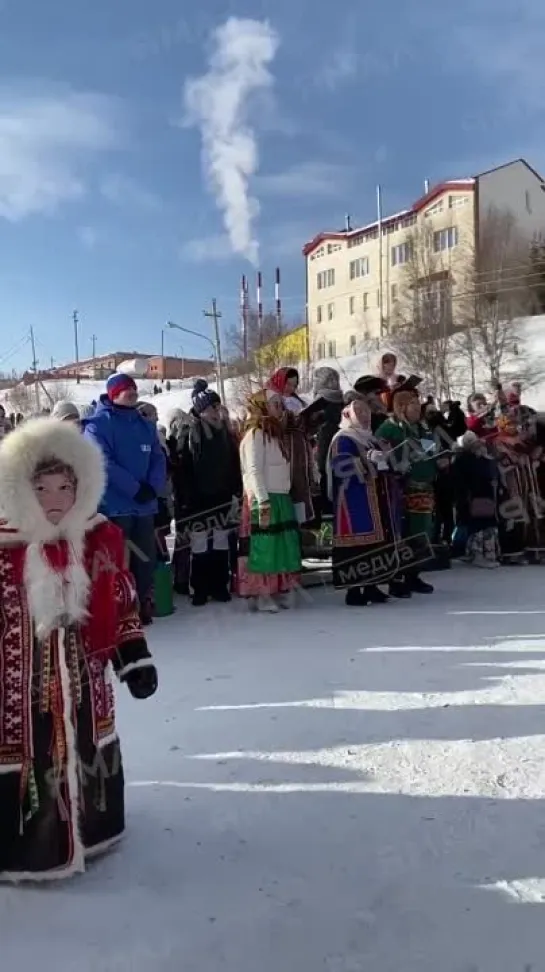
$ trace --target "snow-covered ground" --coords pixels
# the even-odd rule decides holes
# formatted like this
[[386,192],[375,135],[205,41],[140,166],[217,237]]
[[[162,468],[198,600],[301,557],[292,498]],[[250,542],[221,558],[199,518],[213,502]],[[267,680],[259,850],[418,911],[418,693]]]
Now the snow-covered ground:
[[[347,357],[327,359],[314,363],[314,367],[326,365],[339,371],[343,390],[350,388],[359,376],[366,374],[375,374],[380,354],[392,348],[387,342],[381,346],[379,342],[367,342],[367,346],[359,353]],[[174,409],[188,411],[191,407],[192,381],[172,382],[173,388],[158,395],[153,395],[154,380],[137,380],[142,400],[150,400],[156,405],[161,422],[167,426]],[[57,400],[60,386],[62,396],[80,406],[87,405],[104,393],[106,383],[83,380],[78,384],[74,379],[61,383],[45,382],[45,387]],[[526,351],[532,359],[537,374],[545,372],[545,315],[525,319],[524,328],[527,346]],[[245,382],[238,379],[227,379],[224,384],[226,401],[233,414],[238,413],[245,400]],[[457,385],[453,393],[462,400],[471,392],[468,363],[462,358],[454,368]],[[537,409],[545,410],[545,378],[534,386],[524,391],[524,402]],[[477,386],[488,391],[489,383],[485,363],[477,363]],[[0,392],[0,401],[8,412],[21,410],[21,403],[10,401],[10,391]],[[507,370],[517,377],[517,359],[512,357],[507,363]],[[303,389],[303,396],[308,402],[312,398],[310,386]],[[45,393],[40,389],[41,407],[49,406]],[[406,363],[400,358],[400,369],[407,372]],[[216,382],[210,380],[210,388],[217,390]],[[31,394],[30,407],[34,407],[35,403]],[[303,366],[301,372],[309,371],[308,366]]]
[[59,972],[381,972],[540,972],[545,969],[545,638],[544,571],[539,568],[512,568],[490,573],[459,569],[435,575],[435,596],[363,609],[347,609],[332,590],[311,591],[295,612],[272,617],[246,615],[237,604],[195,610],[182,603],[174,617],[154,624],[150,637],[160,671],[161,689],[154,699],[140,703],[121,692],[119,709],[127,782],[128,831],[122,847],[74,881],[48,888],[0,889],[0,967],[26,972],[39,966]]

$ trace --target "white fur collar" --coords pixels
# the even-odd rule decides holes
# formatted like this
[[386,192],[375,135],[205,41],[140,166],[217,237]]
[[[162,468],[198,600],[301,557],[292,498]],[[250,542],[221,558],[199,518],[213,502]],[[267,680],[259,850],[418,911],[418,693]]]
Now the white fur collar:
[[[61,623],[75,623],[83,621],[87,615],[90,586],[84,563],[85,533],[97,523],[96,512],[105,488],[105,463],[100,449],[82,436],[79,430],[71,424],[47,417],[28,421],[7,436],[0,444],[0,512],[8,528],[0,544],[23,543],[26,547],[24,578],[30,612],[39,637],[44,638]],[[49,524],[38,502],[33,489],[34,472],[40,463],[53,458],[74,469],[77,486],[74,506],[58,525]],[[69,565],[64,573],[55,572],[46,559],[43,546],[64,539],[69,543]]]
[[35,626],[36,635],[41,641],[61,624],[73,624],[83,622],[88,615],[87,611],[91,582],[83,562],[83,549],[70,549],[70,562],[65,572],[54,571],[47,561],[42,548],[36,544],[30,544],[26,551],[24,574],[24,580],[29,610]]

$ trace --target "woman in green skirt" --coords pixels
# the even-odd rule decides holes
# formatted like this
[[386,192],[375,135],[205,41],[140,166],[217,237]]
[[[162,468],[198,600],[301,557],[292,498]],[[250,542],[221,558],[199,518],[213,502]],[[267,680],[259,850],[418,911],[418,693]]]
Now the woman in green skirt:
[[242,597],[251,599],[251,605],[261,611],[272,613],[291,606],[294,590],[298,586],[301,563],[299,530],[291,494],[291,463],[281,421],[284,406],[280,395],[272,390],[263,390],[250,397],[248,404],[249,415],[240,448],[244,493],[240,533],[240,555],[238,565],[238,593]]

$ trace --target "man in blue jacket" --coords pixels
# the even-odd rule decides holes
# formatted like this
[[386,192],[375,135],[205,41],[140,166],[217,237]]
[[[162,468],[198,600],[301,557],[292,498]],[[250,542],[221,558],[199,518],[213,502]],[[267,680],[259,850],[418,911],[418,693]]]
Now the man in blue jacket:
[[130,545],[131,557],[130,566],[135,578],[143,623],[150,623],[152,618],[152,601],[153,577],[156,558],[154,519],[157,509],[157,496],[164,491],[166,480],[166,459],[160,444],[155,426],[141,415],[136,408],[138,398],[136,382],[126,374],[114,374],[107,381],[106,394],[102,395],[93,416],[83,422],[84,435],[97,443],[106,458],[107,486],[99,511],[121,527]]

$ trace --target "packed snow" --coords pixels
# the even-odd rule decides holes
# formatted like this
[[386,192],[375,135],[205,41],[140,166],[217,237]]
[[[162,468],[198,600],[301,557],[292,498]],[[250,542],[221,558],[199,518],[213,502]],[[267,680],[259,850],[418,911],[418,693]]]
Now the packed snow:
[[239,603],[195,609],[180,601],[176,614],[150,628],[150,642],[161,675],[156,697],[140,703],[119,692],[119,721],[126,769],[127,834],[119,850],[93,863],[86,875],[50,887],[0,888],[1,967],[26,972],[40,966],[64,972],[449,972],[541,972],[545,969],[543,910],[545,899],[545,615],[542,569],[515,567],[488,573],[461,567],[435,575],[435,595],[363,609],[345,608],[342,596],[326,588],[307,591],[294,611],[272,617],[247,615]]

